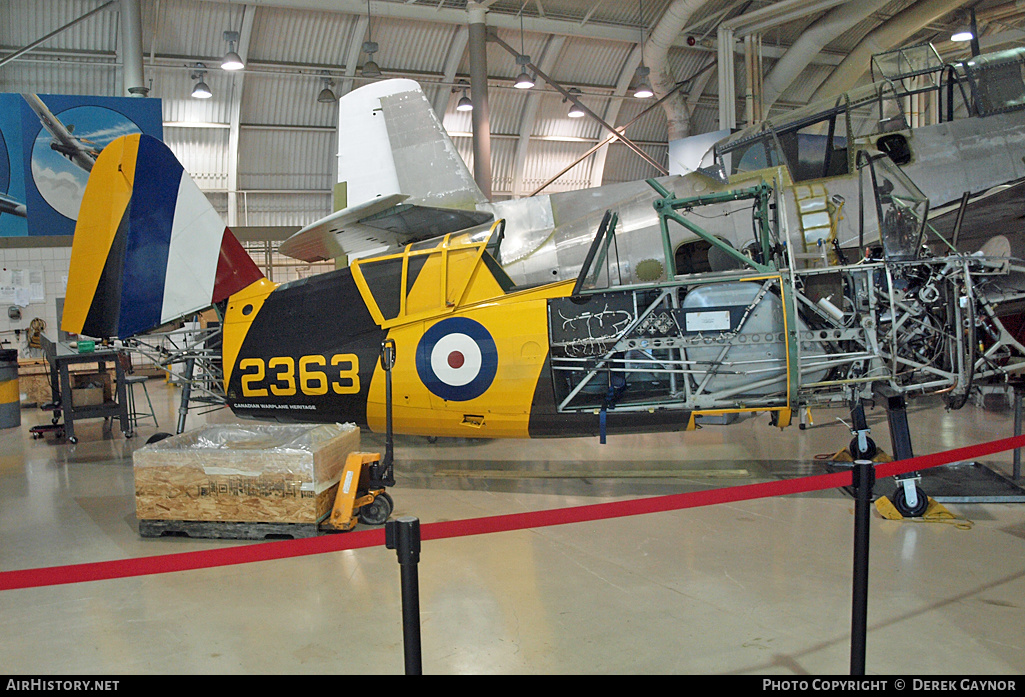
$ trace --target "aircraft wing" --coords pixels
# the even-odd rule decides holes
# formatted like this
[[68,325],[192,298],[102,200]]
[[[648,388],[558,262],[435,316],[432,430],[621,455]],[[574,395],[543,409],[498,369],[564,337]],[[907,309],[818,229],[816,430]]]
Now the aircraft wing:
[[43,127],[53,136],[54,140],[51,144],[52,148],[66,157],[72,162],[87,172],[91,171],[98,153],[95,149],[85,146],[80,139],[74,137],[69,129],[56,117],[36,94],[23,94],[24,98],[32,109],[37,115]]
[[308,262],[327,260],[345,255],[354,256],[377,249],[403,245],[474,227],[492,221],[493,215],[489,212],[431,207],[403,203],[409,196],[402,194],[391,194],[340,210],[300,230],[283,242],[278,249],[282,254]]
[[[1025,216],[1025,179],[994,187],[979,194],[969,197],[957,237],[957,249],[970,252],[978,250],[987,240],[996,235],[1005,235],[1020,230]],[[958,200],[943,205],[930,212],[929,223],[946,239],[952,242],[962,202]]]
[[5,194],[0,193],[0,213],[8,213],[22,217],[27,217],[27,210],[25,205],[17,200]]

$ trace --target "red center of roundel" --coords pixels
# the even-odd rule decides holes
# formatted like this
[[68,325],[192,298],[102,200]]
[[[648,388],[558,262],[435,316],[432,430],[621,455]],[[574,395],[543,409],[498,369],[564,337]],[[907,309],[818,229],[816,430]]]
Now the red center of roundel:
[[457,369],[462,367],[465,361],[464,355],[458,351],[453,351],[448,355],[447,362],[450,368]]

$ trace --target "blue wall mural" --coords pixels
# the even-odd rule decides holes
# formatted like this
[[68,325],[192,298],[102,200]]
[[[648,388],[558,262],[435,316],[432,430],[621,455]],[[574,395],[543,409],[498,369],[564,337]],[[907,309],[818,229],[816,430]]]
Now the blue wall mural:
[[67,95],[0,94],[0,236],[73,235],[78,210],[92,164],[104,147],[118,136],[141,132],[162,140],[162,116],[160,100],[155,99],[103,97]]

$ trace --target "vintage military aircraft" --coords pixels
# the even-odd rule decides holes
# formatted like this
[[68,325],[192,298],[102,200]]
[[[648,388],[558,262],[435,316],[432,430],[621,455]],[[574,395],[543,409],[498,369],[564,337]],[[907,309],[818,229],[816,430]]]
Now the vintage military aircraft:
[[27,216],[27,209],[25,204],[6,194],[0,192],[0,213],[7,213],[24,218]]
[[[433,436],[516,437],[566,436],[693,428],[700,415],[768,411],[782,428],[801,407],[830,403],[850,405],[855,416],[863,399],[880,390],[899,403],[906,396],[942,392],[955,407],[963,404],[973,386],[1025,369],[1025,347],[1006,331],[999,315],[1025,302],[1025,264],[1013,258],[931,252],[926,244],[929,201],[888,155],[851,137],[839,142],[832,129],[854,121],[851,100],[814,114],[828,135],[799,133],[795,122],[722,144],[714,171],[491,205],[484,201],[415,82],[391,79],[356,90],[343,99],[342,120],[360,126],[359,144],[387,141],[383,158],[362,153],[368,176],[347,180],[349,206],[292,238],[283,249],[308,259],[360,254],[346,268],[278,286],[264,278],[165,145],[145,135],[120,137],[101,153],[90,176],[75,235],[62,328],[93,337],[132,337],[213,305],[223,317],[222,351],[226,402],[241,417],[299,422],[349,421],[382,431],[389,401],[395,432]],[[785,143],[819,143],[811,177],[796,176],[787,152]],[[840,220],[858,220],[854,250],[836,243]],[[857,421],[851,453],[868,457],[867,427]],[[910,511],[925,501],[912,485],[898,490]],[[819,187],[824,176],[849,187],[846,198]],[[395,363],[386,371],[379,359],[385,342],[394,347]]]
[[49,109],[37,94],[27,93],[23,97],[39,119],[41,124],[53,136],[49,148],[59,153],[86,172],[90,171],[100,151],[98,147],[89,140],[74,136],[74,125],[65,125]]
[[[864,247],[865,241],[879,235],[874,219],[843,215],[868,194],[859,158],[874,150],[887,154],[902,167],[930,201],[930,245],[953,240],[955,222],[959,231],[957,249],[976,252],[994,232],[1020,230],[1025,183],[1025,49],[1016,49],[951,65],[933,65],[929,88],[918,89],[921,73],[910,87],[900,71],[867,86],[744,129],[716,144],[715,165],[699,173],[660,179],[661,183],[680,195],[694,195],[757,181],[766,167],[785,166],[787,178],[779,183],[780,198],[801,233],[799,253],[832,253],[833,242],[849,248]],[[659,224],[650,205],[657,195],[642,181],[507,201],[486,201],[414,81],[390,80],[363,87],[340,99],[339,132],[361,133],[359,139],[340,139],[338,180],[347,192],[347,207],[301,230],[281,246],[280,252],[307,261],[358,256],[504,219],[506,223],[502,265],[516,283],[533,284],[576,277],[596,225],[607,208],[630,216],[629,229],[643,231]],[[704,221],[707,231],[739,248],[750,240],[743,216],[734,216],[740,204],[723,204]],[[672,239],[678,269],[707,269],[707,244],[682,231]],[[943,123],[912,128],[915,104],[934,98]]]

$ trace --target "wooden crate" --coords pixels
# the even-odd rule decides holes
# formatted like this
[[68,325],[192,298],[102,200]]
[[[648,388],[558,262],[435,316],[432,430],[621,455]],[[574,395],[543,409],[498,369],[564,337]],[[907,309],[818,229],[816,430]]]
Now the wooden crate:
[[139,449],[133,454],[136,495],[136,513],[139,520],[251,522],[268,523],[316,523],[330,514],[341,470],[348,454],[359,449],[361,432],[354,424],[308,425],[255,424],[243,426],[211,426],[162,440]]
[[[26,408],[33,408],[51,402],[53,398],[50,380],[50,367],[46,360],[40,359],[19,359],[19,388],[21,395],[21,407]],[[73,381],[77,375],[88,373],[94,374],[98,373],[96,365],[88,364],[72,365],[68,371]],[[103,395],[109,399],[113,397],[106,391]],[[111,370],[107,369],[107,376],[108,384]]]
[[76,407],[100,405],[113,400],[113,391],[111,377],[109,372],[92,372],[86,373],[71,374],[71,404]]
[[46,360],[41,358],[33,359],[19,359],[19,388],[21,395],[21,404],[23,408],[36,407],[40,405],[50,403],[53,399],[50,377],[50,367]]

